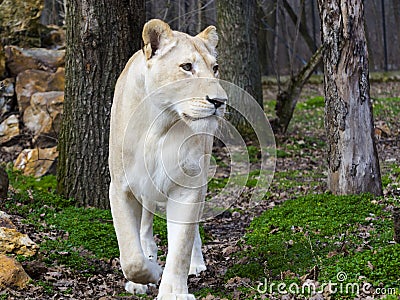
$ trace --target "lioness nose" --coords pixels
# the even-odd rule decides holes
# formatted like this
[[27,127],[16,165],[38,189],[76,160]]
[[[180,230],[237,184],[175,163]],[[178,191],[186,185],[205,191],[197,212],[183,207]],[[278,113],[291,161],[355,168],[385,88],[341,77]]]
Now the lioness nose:
[[206,100],[213,104],[216,107],[214,108],[219,108],[221,106],[226,103],[227,99],[223,98],[209,98],[208,94],[206,97]]

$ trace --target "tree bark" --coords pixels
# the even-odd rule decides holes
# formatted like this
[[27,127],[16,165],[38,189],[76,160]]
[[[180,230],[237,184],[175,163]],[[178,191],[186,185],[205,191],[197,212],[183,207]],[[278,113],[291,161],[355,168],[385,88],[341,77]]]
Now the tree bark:
[[334,0],[330,1],[318,0],[321,21],[323,50],[325,94],[325,125],[328,142],[328,187],[335,194],[355,194],[367,192],[377,195],[382,195],[381,178],[377,153],[374,138],[372,107],[369,91],[369,80],[368,57],[364,26],[364,9],[362,0],[354,0],[344,1]]
[[394,230],[394,239],[396,243],[400,243],[400,207],[395,207],[393,212]]
[[141,32],[145,19],[144,0],[69,0],[67,4],[67,23],[66,78],[64,113],[59,146],[60,151],[57,175],[59,192],[67,198],[71,197],[76,199],[80,205],[104,208],[109,208],[108,193],[109,184],[108,157],[109,120],[115,82],[131,55],[141,47]]
[[[219,0],[217,3],[217,21],[220,40],[218,45],[221,79],[231,82],[242,88],[255,98],[261,107],[263,106],[261,78],[261,71],[259,63],[259,58],[257,40],[258,29],[257,14],[257,5],[256,0],[242,1],[244,0]],[[240,114],[230,111],[230,120],[238,129],[243,134],[248,134],[249,125]],[[233,98],[228,101],[233,101]]]

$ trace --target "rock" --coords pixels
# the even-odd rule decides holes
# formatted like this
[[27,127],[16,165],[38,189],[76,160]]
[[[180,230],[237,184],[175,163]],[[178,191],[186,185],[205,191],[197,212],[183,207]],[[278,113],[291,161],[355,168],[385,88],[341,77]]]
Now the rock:
[[47,91],[64,91],[65,83],[65,68],[60,67],[57,70],[49,79]]
[[14,225],[10,219],[10,216],[6,213],[2,211],[0,211],[0,227],[16,229],[15,225]]
[[6,62],[4,49],[2,45],[0,43],[0,80],[4,78],[5,78],[6,74]]
[[18,136],[19,136],[20,132],[19,127],[19,121],[16,115],[11,115],[5,120],[0,124],[0,145],[5,144],[11,141]]
[[52,148],[46,148],[42,149],[40,148],[30,149],[26,149],[22,151],[15,161],[14,168],[22,171],[24,175],[29,176],[39,177],[43,176],[47,174],[54,174],[58,156],[57,146]]
[[0,255],[0,288],[12,287],[16,287],[21,289],[25,287],[31,279],[24,270],[21,264],[13,258],[5,255]]
[[[7,172],[1,167],[0,168],[0,200],[8,198],[7,197],[8,189],[9,185],[9,181]],[[0,227],[2,227],[2,219],[1,210],[0,213]]]
[[15,83],[15,79],[13,78],[7,78],[1,81],[0,82],[0,116],[4,116],[7,113],[13,110],[14,102],[13,104],[15,97],[15,87],[14,89]]
[[51,78],[52,74],[48,72],[37,70],[28,70],[21,73],[17,76],[16,85],[16,91],[19,111],[21,115],[30,104],[30,99],[33,94],[39,92],[43,92],[47,91],[48,86],[48,82]]
[[36,93],[32,95],[30,103],[31,105],[25,110],[23,118],[24,125],[34,134],[34,140],[39,147],[44,147],[55,146],[57,143],[57,139],[60,129],[63,110],[64,92],[54,91],[52,92],[48,92]]
[[[5,163],[12,162],[15,160],[25,147],[23,147],[18,143],[19,144],[15,144],[8,146],[4,146],[0,147],[0,163]],[[18,139],[18,142],[20,142],[20,139]]]
[[26,49],[20,48],[16,46],[6,46],[5,48],[6,64],[9,70],[11,76],[16,76],[20,73],[26,70],[31,69],[50,71],[54,72],[57,68],[65,66],[65,50],[53,50],[41,48],[36,48]]
[[52,73],[39,70],[27,70],[21,73],[17,76],[16,85],[16,91],[19,110],[20,114],[23,115],[24,111],[30,104],[31,96],[36,93],[40,92],[57,91],[64,91],[64,79],[62,78],[64,74],[64,68],[59,68],[56,73]]
[[17,229],[13,228],[0,227],[0,254],[12,254],[21,255],[25,257],[29,257],[34,256],[37,252],[38,248],[39,248],[37,244],[32,241],[27,235],[20,232]]
[[51,25],[47,25],[47,27],[50,31],[48,34],[43,37],[42,42],[42,47],[50,48],[55,49],[65,48],[66,37],[66,33],[64,29],[56,25],[50,24]]
[[47,31],[47,28],[40,23],[40,18],[43,7],[43,0],[2,0],[0,3],[0,28],[2,29],[0,32],[0,39],[6,44],[18,45],[22,47],[37,47],[41,46],[41,35]]

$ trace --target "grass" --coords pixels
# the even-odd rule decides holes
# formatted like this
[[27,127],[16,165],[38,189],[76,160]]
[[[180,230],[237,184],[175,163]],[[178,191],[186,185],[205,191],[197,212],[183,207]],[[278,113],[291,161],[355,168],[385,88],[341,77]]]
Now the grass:
[[[56,261],[61,264],[76,270],[90,274],[96,271],[96,266],[92,261],[96,259],[110,259],[119,256],[119,251],[110,211],[94,208],[87,208],[77,207],[72,199],[65,199],[56,193],[56,180],[54,176],[46,176],[39,179],[24,176],[20,173],[8,170],[11,185],[14,190],[13,198],[3,203],[7,212],[24,216],[25,222],[35,227],[38,232],[49,229],[57,231],[56,237],[49,235],[41,244],[38,256],[43,257],[44,261],[50,265]],[[154,224],[154,230],[161,240],[162,245],[167,243],[166,222],[156,216]]]
[[345,272],[349,282],[359,282],[361,278],[376,287],[400,287],[400,245],[390,243],[393,236],[391,215],[370,195],[348,196],[337,196],[326,194],[310,195],[287,201],[271,210],[266,211],[252,222],[244,241],[252,248],[237,254],[243,264],[238,264],[229,269],[226,275],[226,279],[237,277],[250,278],[253,282],[262,281],[265,277],[277,284],[282,283],[300,282],[300,277],[306,274],[317,265],[320,272],[318,282],[337,282],[336,275],[340,272]]
[[323,108],[325,104],[323,96],[315,96],[317,97],[312,97],[303,102],[301,102],[297,103],[297,109],[303,110],[306,109]]
[[[254,247],[251,251],[250,256],[258,257],[256,261],[261,260],[273,277],[279,276],[283,271],[290,270],[298,274],[304,274],[315,265],[319,265],[328,254],[334,251],[348,255],[352,245],[358,245],[364,241],[362,237],[357,236],[359,226],[368,226],[373,223],[371,230],[379,240],[379,246],[388,242],[392,237],[391,227],[389,223],[383,221],[390,216],[383,212],[380,206],[372,203],[372,197],[366,195],[358,196],[335,196],[327,194],[321,195],[311,195],[287,201],[280,206],[265,212],[253,221],[246,236],[246,243]],[[258,272],[252,272],[253,279],[267,275],[258,267]],[[369,245],[376,243],[372,237]],[[342,252],[344,245],[348,249]],[[370,220],[372,215],[375,220]]]
[[387,169],[386,173],[382,175],[382,184],[384,188],[391,184],[399,186],[400,184],[400,166],[399,166],[395,164],[390,164],[384,167]]
[[388,116],[388,115],[392,115],[395,116],[400,114],[400,98],[396,97],[391,97],[387,98],[378,98],[373,100],[373,108],[375,117],[380,117],[384,118]]

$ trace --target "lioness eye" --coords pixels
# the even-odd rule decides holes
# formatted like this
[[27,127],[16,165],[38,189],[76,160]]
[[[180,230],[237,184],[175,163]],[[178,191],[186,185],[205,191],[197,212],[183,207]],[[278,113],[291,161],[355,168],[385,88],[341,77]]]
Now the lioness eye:
[[183,63],[185,64],[181,64],[180,66],[183,70],[188,71],[192,71],[192,64],[190,63]]
[[213,70],[215,74],[218,72],[219,66],[218,65],[214,65]]

